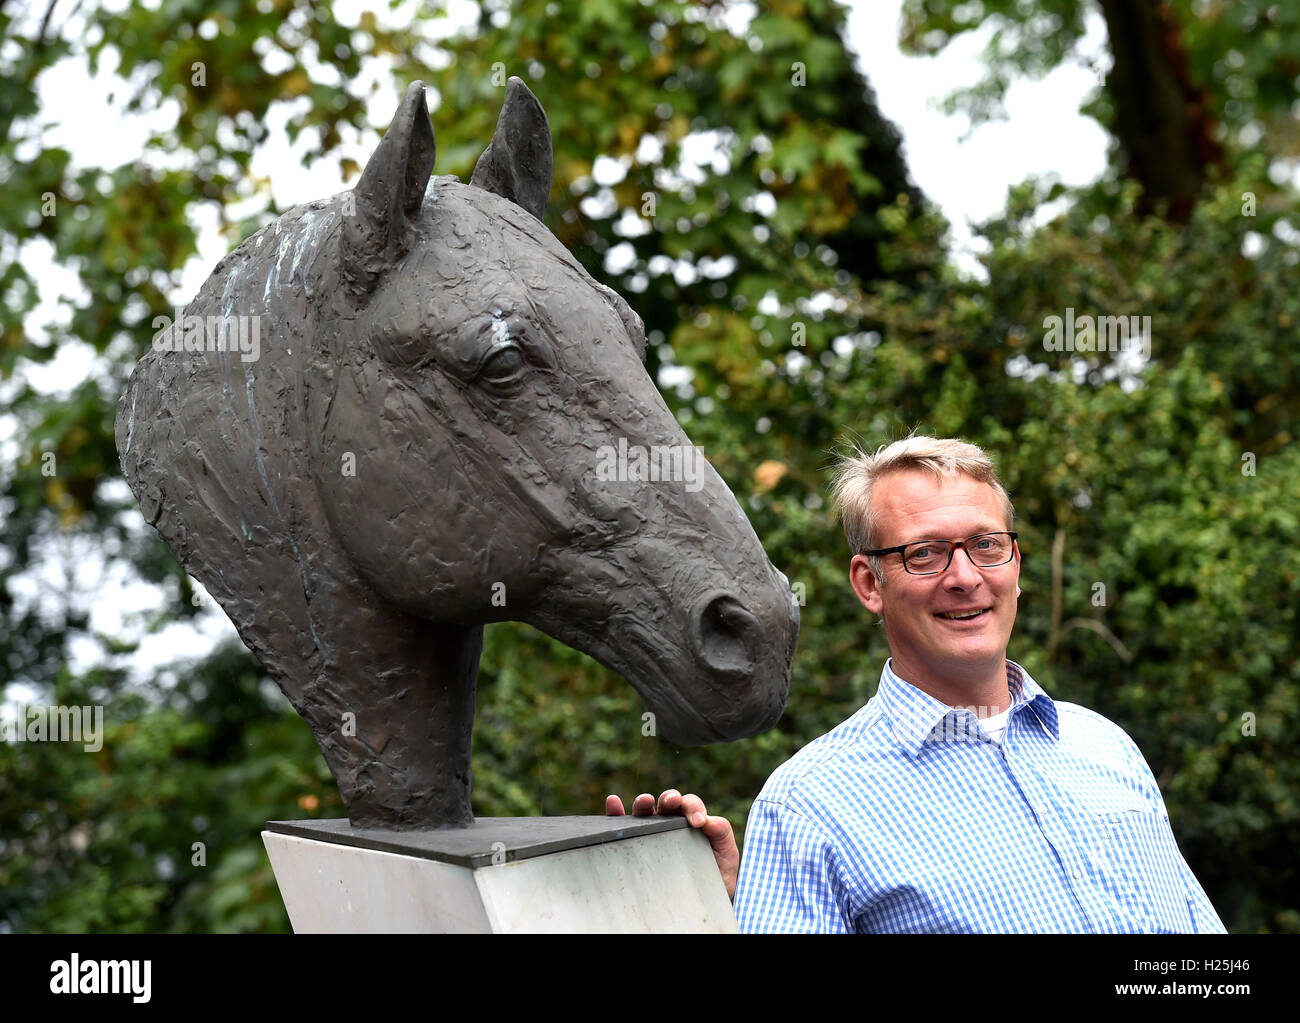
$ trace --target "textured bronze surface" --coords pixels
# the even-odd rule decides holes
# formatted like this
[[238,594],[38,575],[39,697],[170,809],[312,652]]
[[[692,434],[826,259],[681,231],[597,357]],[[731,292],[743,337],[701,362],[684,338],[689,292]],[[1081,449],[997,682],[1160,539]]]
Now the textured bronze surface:
[[[436,147],[421,83],[413,83],[355,189],[288,211],[222,260],[180,318],[140,361],[119,404],[115,438],[125,474],[143,512],[190,574],[204,585],[311,728],[338,783],[353,825],[398,829],[470,826],[470,755],[477,671],[484,623],[519,619],[592,656],[630,681],[656,716],[657,734],[681,744],[701,744],[753,736],[778,721],[787,693],[799,622],[786,579],[771,563],[729,489],[690,443],[642,366],[646,342],[641,320],[617,293],[595,281],[540,221],[551,186],[551,137],[545,112],[524,83],[511,78],[494,137],[469,182],[432,174]],[[258,329],[256,351],[213,345],[191,327],[235,322]],[[659,465],[678,469],[647,476],[644,455],[657,453]],[[628,736],[642,742],[639,719],[628,722]]]

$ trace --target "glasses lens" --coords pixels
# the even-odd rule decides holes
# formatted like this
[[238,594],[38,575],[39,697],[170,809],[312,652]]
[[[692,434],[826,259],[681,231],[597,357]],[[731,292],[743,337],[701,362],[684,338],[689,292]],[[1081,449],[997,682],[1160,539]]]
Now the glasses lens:
[[1006,563],[1012,557],[1012,541],[1007,533],[994,533],[973,537],[965,546],[973,562],[978,566],[990,567]]
[[927,574],[940,571],[948,564],[953,545],[945,541],[923,541],[908,546],[903,553],[905,568],[912,574]]

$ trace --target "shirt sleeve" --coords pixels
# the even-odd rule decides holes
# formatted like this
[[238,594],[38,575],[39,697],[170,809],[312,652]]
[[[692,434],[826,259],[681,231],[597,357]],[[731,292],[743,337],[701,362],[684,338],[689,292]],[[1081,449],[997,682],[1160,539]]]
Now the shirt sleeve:
[[784,804],[760,798],[753,805],[747,822],[743,857],[738,878],[735,907],[738,925],[741,933],[850,933],[854,930],[848,908],[847,890],[839,875],[835,850],[817,824]]
[[1184,858],[1182,864],[1197,933],[1227,934],[1226,929],[1208,897]]
[[1179,866],[1195,928],[1194,933],[1227,934],[1226,929],[1204,890],[1177,845],[1163,797],[1153,773],[1143,754],[1132,739],[1125,733],[1134,763],[1134,768],[1147,784],[1164,819],[1168,838],[1177,850]]
[[[1195,928],[1193,933],[1227,934],[1226,929],[1204,890],[1179,848],[1178,853],[1181,874],[1186,890]],[[1177,844],[1163,799],[1157,788],[1157,799],[1162,813],[1166,818],[1169,839],[1177,849]]]

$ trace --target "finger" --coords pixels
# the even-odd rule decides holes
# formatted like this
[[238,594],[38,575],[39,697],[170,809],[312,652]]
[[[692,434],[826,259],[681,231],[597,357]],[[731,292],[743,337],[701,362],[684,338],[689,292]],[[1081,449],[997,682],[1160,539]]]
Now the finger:
[[735,842],[732,825],[725,816],[708,816],[705,822],[701,827],[701,831],[710,842],[711,846],[718,851],[732,851],[737,849]]
[[656,806],[656,812],[661,815],[677,814],[680,809],[681,793],[675,789],[667,789],[660,796]]
[[607,796],[605,807],[606,816],[622,816],[627,814],[621,799],[619,796],[612,794]]
[[682,797],[680,805],[680,812],[685,816],[692,827],[702,827],[708,818],[707,810],[701,798],[692,793]]
[[692,793],[682,797],[681,811],[693,827],[699,828],[715,849],[720,851],[735,848],[733,829],[729,820],[725,816],[709,815],[703,801],[696,795]]
[[633,804],[633,808],[632,812],[634,816],[652,816],[655,811],[655,804],[654,797],[648,793],[643,793],[637,796]]

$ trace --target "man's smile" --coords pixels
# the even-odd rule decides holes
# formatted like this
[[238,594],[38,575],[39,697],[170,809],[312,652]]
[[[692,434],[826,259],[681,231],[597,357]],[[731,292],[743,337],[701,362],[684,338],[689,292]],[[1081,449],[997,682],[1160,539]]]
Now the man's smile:
[[981,621],[986,614],[991,610],[991,606],[962,609],[952,611],[935,613],[935,617],[955,623],[963,623]]

